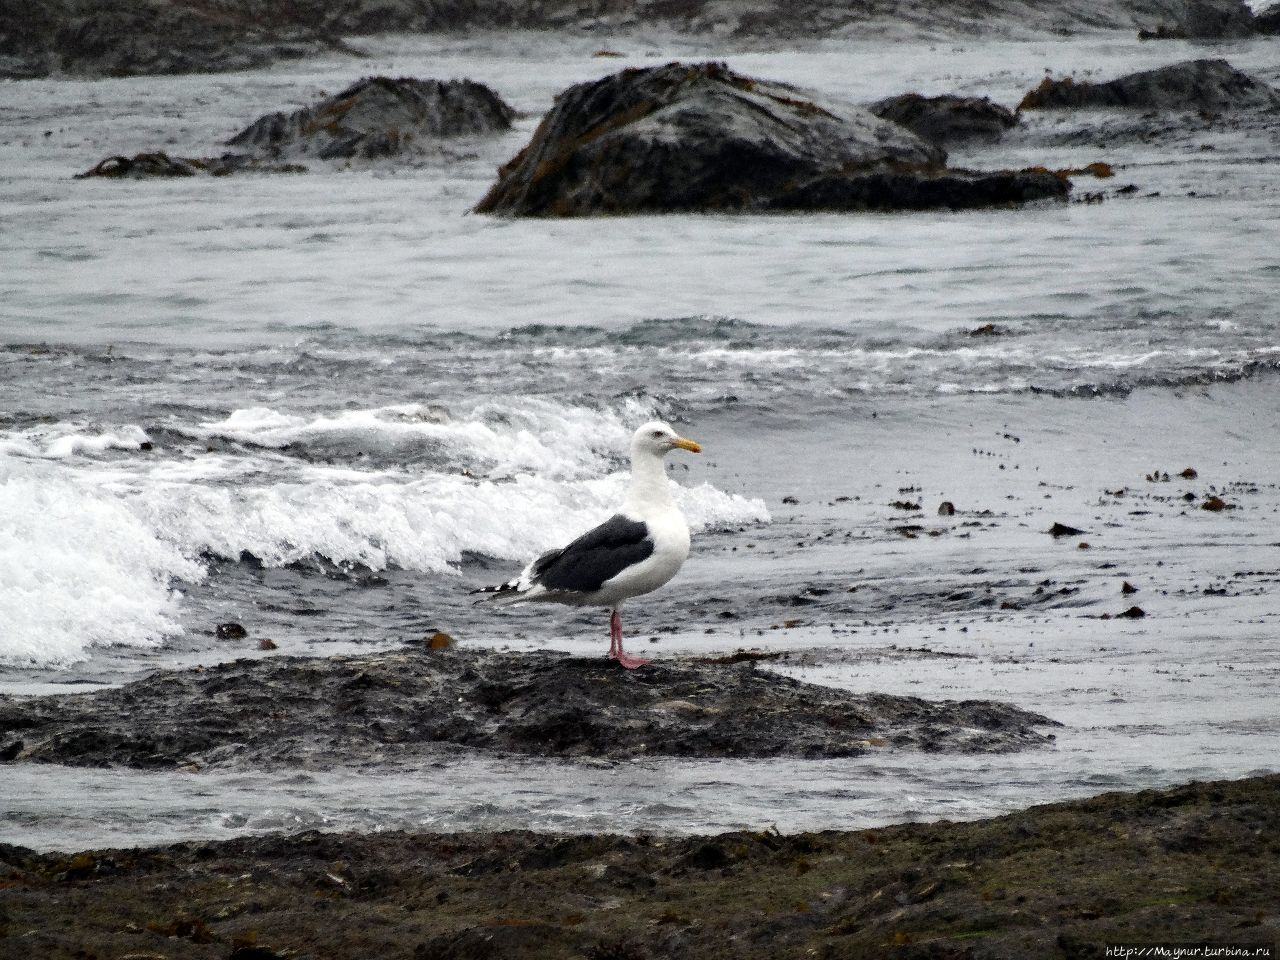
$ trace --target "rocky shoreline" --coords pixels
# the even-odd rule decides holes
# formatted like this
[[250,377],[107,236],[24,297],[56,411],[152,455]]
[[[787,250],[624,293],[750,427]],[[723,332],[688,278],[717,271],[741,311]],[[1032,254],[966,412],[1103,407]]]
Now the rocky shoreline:
[[1280,775],[1095,797],[968,823],[909,824],[870,830],[783,835],[770,830],[697,837],[544,834],[521,831],[460,833],[280,834],[149,848],[42,854],[0,844],[0,948],[47,960],[82,958],[289,960],[361,958],[605,958],[724,957],[1088,958],[1104,956],[1108,943],[1193,942],[1275,945],[1280,935]]
[[123,76],[241,70],[336,50],[361,55],[348,39],[380,33],[445,33],[521,29],[615,36],[654,30],[748,43],[803,40],[829,36],[916,33],[988,35],[994,32],[1066,35],[1102,30],[1130,30],[1149,37],[1236,38],[1275,29],[1274,18],[1255,18],[1243,0],[1069,0],[1051,5],[1024,0],[952,0],[943,4],[911,0],[851,4],[817,0],[641,0],[634,2],[551,0],[535,4],[504,0],[478,0],[448,4],[411,0],[360,0],[339,4],[313,0],[274,4],[258,0],[223,0],[215,4],[175,0],[0,0],[0,78],[22,79],[49,76]]
[[381,654],[320,658],[276,656],[153,674],[123,686],[85,694],[24,698],[0,697],[0,762],[37,762],[146,769],[274,764],[313,768],[401,763],[476,750],[527,756],[615,760],[639,757],[846,757],[902,749],[930,752],[987,753],[1050,745],[1052,720],[1010,705],[988,701],[934,701],[872,693],[860,694],[804,683],[758,667],[759,655],[713,661],[659,661],[638,672],[623,671],[610,660],[553,653],[507,653],[423,645]]

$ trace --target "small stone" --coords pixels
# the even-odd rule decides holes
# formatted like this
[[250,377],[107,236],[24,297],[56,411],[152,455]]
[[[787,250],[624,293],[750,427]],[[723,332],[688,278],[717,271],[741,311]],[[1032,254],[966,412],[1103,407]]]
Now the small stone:
[[1076,536],[1086,532],[1082,530],[1059,522],[1055,522],[1047,532],[1053,537]]
[[938,516],[954,516],[956,512],[955,505],[950,501],[943,501],[938,508]]
[[247,638],[248,632],[246,628],[240,624],[235,622],[227,622],[216,625],[215,630],[215,635],[217,639],[224,640],[237,640]]
[[796,505],[800,502],[798,500],[795,496],[789,495],[782,498],[781,502],[786,505]]
[[1228,509],[1228,504],[1221,498],[1215,495],[1211,495],[1201,504],[1201,509],[1213,512],[1219,512]]
[[1189,480],[1198,478],[1198,473],[1193,467],[1188,467],[1179,473],[1180,478],[1181,477]]
[[1121,593],[1124,595],[1129,595],[1138,592],[1138,588],[1134,586],[1128,581],[1123,581],[1121,588]]
[[264,638],[259,641],[258,649],[264,651],[269,651],[277,649],[279,647],[275,642],[268,638]]
[[1141,607],[1134,605],[1116,616],[1119,618],[1134,619],[1144,618],[1147,614]]

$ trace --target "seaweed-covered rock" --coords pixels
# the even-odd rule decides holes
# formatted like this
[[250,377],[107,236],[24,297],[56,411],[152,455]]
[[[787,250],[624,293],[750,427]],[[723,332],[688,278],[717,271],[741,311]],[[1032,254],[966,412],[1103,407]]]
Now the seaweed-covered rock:
[[227,145],[247,149],[259,157],[336,159],[389,157],[420,150],[441,138],[488,133],[508,129],[516,112],[488,87],[469,80],[449,80],[373,77],[363,79],[317,105],[289,113],[277,112],[264,116],[230,139]]
[[965,97],[946,95],[928,97],[915,93],[906,93],[870,104],[870,111],[882,119],[902,125],[927,142],[942,146],[969,141],[998,141],[1005,132],[1018,124],[1017,115],[987,98]]
[[1199,59],[1132,74],[1102,83],[1078,82],[1069,77],[1056,80],[1047,78],[1036,88],[1027,92],[1018,109],[1131,108],[1215,112],[1280,106],[1280,91],[1236,69],[1223,59]]
[[201,669],[157,673],[119,688],[80,695],[19,699],[0,696],[0,762],[37,761],[76,765],[157,768],[237,762],[329,765],[408,761],[462,748],[551,757],[838,757],[896,748],[965,753],[998,752],[1046,744],[1049,738],[1034,728],[1053,722],[1010,705],[987,701],[932,702],[912,697],[853,693],[806,683],[745,665],[660,661],[641,671],[624,671],[604,658],[582,659],[564,654],[416,648],[385,654],[324,658],[286,657],[238,661]]
[[[1010,173],[1011,192],[993,198],[990,182],[966,171],[947,171],[944,150],[858,106],[817,98],[792,86],[742,76],[720,63],[674,64],[627,70],[563,91],[527,146],[500,170],[498,179],[475,211],[507,215],[568,216],[635,213],[812,209],[897,209],[923,206],[963,207],[1066,194],[1066,185],[1058,179]],[[920,191],[897,189],[908,180],[925,185]]]

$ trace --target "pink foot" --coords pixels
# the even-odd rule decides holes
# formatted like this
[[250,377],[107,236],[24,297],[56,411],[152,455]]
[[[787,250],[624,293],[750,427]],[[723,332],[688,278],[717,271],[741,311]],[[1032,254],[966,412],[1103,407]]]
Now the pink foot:
[[626,669],[631,670],[650,663],[647,659],[628,654],[620,649],[615,651],[611,650],[608,657],[616,660]]
[[610,622],[611,642],[608,657],[616,660],[626,669],[630,670],[648,664],[648,660],[625,653],[623,646],[620,612],[614,609],[611,614]]

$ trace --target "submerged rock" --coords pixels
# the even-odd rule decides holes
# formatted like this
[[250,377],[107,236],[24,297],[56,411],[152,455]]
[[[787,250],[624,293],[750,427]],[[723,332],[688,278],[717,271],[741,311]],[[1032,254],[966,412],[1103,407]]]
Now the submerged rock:
[[88,170],[76,175],[76,179],[95,178],[120,179],[140,179],[186,177],[201,175],[224,176],[247,170],[262,172],[303,172],[306,168],[295,164],[278,164],[258,163],[248,156],[228,153],[216,158],[197,158],[173,157],[162,151],[136,154],[132,157],[114,156],[106,158]]
[[527,146],[500,170],[498,179],[475,212],[523,216],[576,216],[606,214],[718,211],[895,209],[927,207],[968,207],[1065,196],[1070,186],[1049,174],[1007,172],[991,174],[946,169],[944,150],[860,107],[817,98],[792,86],[745,77],[720,63],[674,64],[627,70],[562,91]]
[[1280,93],[1269,85],[1236,69],[1223,59],[1200,59],[1127,75],[1104,83],[1077,82],[1069,77],[1056,80],[1047,78],[1036,88],[1025,95],[1018,109],[1125,108],[1217,112],[1257,108],[1280,107]]
[[317,104],[291,113],[278,112],[265,115],[229,140],[226,145],[246,149],[256,156],[274,159],[316,158],[321,160],[389,157],[420,151],[439,139],[508,130],[516,112],[487,86],[471,81],[379,77],[364,78],[336,95]]
[[839,757],[897,748],[966,753],[998,752],[1043,745],[1051,739],[1034,729],[1053,721],[1006,704],[987,701],[932,702],[912,697],[852,693],[802,682],[744,664],[731,666],[668,660],[632,673],[603,658],[586,659],[551,653],[514,653],[414,647],[388,654],[326,658],[284,657],[237,661],[203,669],[157,673],[119,688],[80,695],[0,700],[0,758],[77,765],[158,768],[233,762],[329,765],[408,761],[462,748],[550,757]]
[[870,111],[882,119],[904,126],[926,141],[941,146],[969,141],[996,141],[1019,122],[1016,114],[986,98],[945,95],[929,97],[914,93],[906,93],[870,104]]

